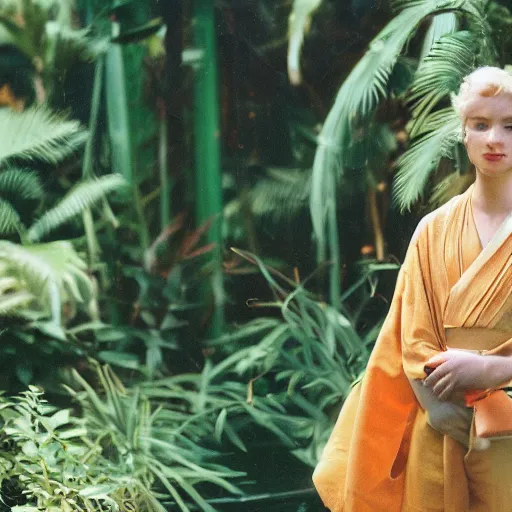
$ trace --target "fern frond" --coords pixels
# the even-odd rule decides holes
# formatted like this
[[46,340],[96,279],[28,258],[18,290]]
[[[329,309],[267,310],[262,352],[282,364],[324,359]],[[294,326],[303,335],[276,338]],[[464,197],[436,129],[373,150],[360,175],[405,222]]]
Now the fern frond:
[[424,40],[422,50],[420,56],[420,63],[430,53],[435,43],[443,36],[456,32],[458,23],[457,22],[457,18],[454,13],[443,13],[435,16],[434,17],[430,25]]
[[33,294],[37,297],[37,308],[44,311],[48,314],[52,313],[48,307],[51,302],[50,297],[52,283],[55,287],[55,279],[51,268],[49,264],[35,255],[28,249],[20,245],[5,241],[0,241],[0,261],[7,265],[7,269],[2,274],[9,277],[14,277],[22,283],[25,290],[29,293],[34,292]]
[[393,193],[395,202],[399,205],[401,210],[407,210],[419,198],[430,175],[436,168],[442,156],[451,156],[451,149],[458,140],[460,135],[460,120],[451,107],[431,114],[425,121],[422,129],[419,133],[422,137],[413,142],[411,146],[400,158],[398,162],[399,169],[395,180]]
[[410,131],[411,137],[416,137],[426,118],[440,102],[449,98],[450,93],[457,91],[463,78],[474,68],[476,51],[478,43],[474,34],[467,31],[463,31],[441,37],[433,46],[431,51],[418,68],[407,99],[412,103],[412,113],[413,121]]
[[398,13],[403,10],[412,8],[420,6],[425,4],[432,3],[432,0],[391,0],[390,5],[393,11],[394,12]]
[[15,20],[19,7],[12,5],[3,5],[3,1],[0,5],[0,25],[4,32],[3,36],[13,44],[30,59],[35,58],[37,46],[33,42],[31,35],[28,30],[20,26]]
[[51,21],[46,23],[46,37],[48,42],[55,45],[55,51],[52,62],[47,64],[56,69],[67,69],[70,63],[78,60],[87,61],[92,60],[95,55],[94,47],[91,43],[89,35],[91,31],[88,29],[74,30],[61,25],[58,21]]
[[53,14],[58,10],[60,1],[56,0],[31,0],[29,1],[23,0],[23,20],[24,24],[23,31],[27,36],[28,41],[30,42],[31,56],[34,57],[43,54],[45,29],[46,22],[51,19]]
[[35,200],[42,199],[43,195],[43,189],[41,181],[37,173],[28,169],[12,168],[8,168],[0,173],[0,196],[7,200],[15,202],[19,200]]
[[[59,320],[61,305],[66,302],[75,303],[90,300],[94,292],[92,281],[86,273],[86,264],[78,255],[70,242],[60,241],[30,246],[23,246],[6,241],[0,241],[0,277],[14,278],[20,283],[21,291],[24,290],[35,297],[33,307],[47,315],[52,315],[55,320]],[[70,288],[70,279],[73,283]],[[78,288],[79,294],[75,293]]]
[[70,121],[59,115],[52,113],[44,107],[34,107],[20,113],[7,109],[0,110],[0,166],[6,166],[13,158],[31,161],[36,160],[55,164],[76,151],[86,140],[87,134],[77,121]]
[[16,316],[33,301],[35,297],[27,291],[23,290],[18,292],[6,294],[7,295],[0,295],[0,317],[9,317]]
[[87,208],[93,205],[111,191],[117,190],[127,184],[122,176],[118,174],[111,174],[92,180],[83,182],[78,185],[63,198],[58,205],[44,213],[42,217],[31,226],[28,232],[28,239],[32,242],[36,242],[49,232],[59,226],[81,213]]
[[[94,288],[91,279],[87,273],[87,264],[76,252],[71,243],[67,241],[55,241],[44,244],[37,244],[30,246],[25,246],[24,248],[43,261],[47,263],[52,274],[53,278],[58,286],[63,298],[73,300],[73,296],[78,302],[82,302],[81,298],[90,299],[94,293]],[[77,288],[80,292],[76,293]],[[72,285],[68,284],[73,281]]]
[[311,184],[311,175],[310,171],[300,171],[277,169],[268,169],[269,178],[260,180],[251,190],[249,194],[253,213],[258,216],[271,215],[275,220],[293,217],[301,208],[306,207]]
[[22,227],[21,219],[18,213],[11,203],[5,200],[0,197],[0,234],[10,234],[20,230]]

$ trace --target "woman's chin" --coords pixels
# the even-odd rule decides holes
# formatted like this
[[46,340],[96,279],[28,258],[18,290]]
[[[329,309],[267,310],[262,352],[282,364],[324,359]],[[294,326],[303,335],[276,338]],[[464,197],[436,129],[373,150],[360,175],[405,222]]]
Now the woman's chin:
[[502,165],[490,165],[486,163],[477,168],[479,173],[487,177],[503,177],[507,175],[512,177],[512,168],[508,168]]

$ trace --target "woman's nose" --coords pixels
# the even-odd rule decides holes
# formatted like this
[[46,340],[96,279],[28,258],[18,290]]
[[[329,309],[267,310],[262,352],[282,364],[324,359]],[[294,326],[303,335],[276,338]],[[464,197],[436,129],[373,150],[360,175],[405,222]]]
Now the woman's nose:
[[494,127],[489,130],[488,135],[488,141],[487,139],[488,144],[492,144],[493,145],[498,144],[502,142],[502,135],[500,130],[499,127]]

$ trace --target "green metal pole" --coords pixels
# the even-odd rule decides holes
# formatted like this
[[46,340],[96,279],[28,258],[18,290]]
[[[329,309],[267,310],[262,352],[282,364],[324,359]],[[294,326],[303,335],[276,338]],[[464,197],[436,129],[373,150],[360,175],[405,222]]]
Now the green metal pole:
[[213,294],[214,308],[211,329],[211,336],[218,336],[222,331],[224,314],[223,309],[224,302],[221,245],[222,245],[221,216],[223,207],[220,162],[220,151],[219,104],[214,5],[213,0],[194,0],[194,16],[193,23],[195,48],[201,53],[195,73],[195,147],[196,169],[196,208],[197,220],[199,224],[215,216],[216,217],[208,234],[208,242],[216,244],[212,263],[214,267],[210,290]]

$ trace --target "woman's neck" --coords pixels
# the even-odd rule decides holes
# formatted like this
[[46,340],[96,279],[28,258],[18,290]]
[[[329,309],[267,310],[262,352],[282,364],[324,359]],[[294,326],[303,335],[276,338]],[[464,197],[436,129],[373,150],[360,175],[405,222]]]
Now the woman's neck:
[[512,173],[499,178],[495,177],[491,178],[482,174],[477,171],[477,175],[472,196],[473,205],[481,211],[491,215],[504,215],[512,212]]

